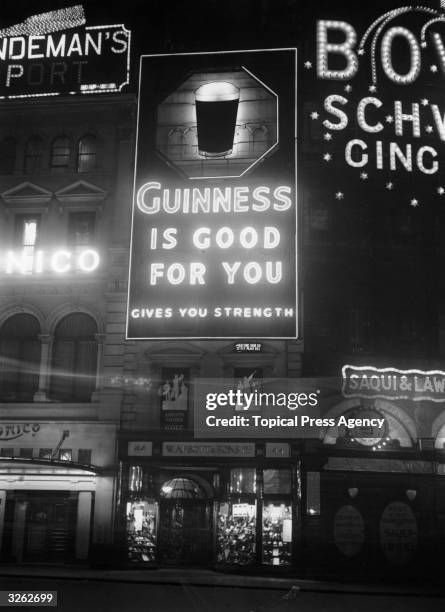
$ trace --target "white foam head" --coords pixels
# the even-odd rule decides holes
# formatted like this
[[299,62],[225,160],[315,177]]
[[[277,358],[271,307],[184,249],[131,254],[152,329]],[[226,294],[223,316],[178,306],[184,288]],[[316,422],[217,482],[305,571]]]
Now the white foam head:
[[195,92],[195,96],[197,101],[207,102],[230,101],[239,99],[239,89],[231,83],[223,81],[217,81],[213,82],[207,83],[198,88]]

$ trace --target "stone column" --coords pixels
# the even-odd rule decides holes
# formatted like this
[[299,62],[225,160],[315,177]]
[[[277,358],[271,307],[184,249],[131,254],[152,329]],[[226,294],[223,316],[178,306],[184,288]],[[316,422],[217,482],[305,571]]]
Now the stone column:
[[91,401],[99,401],[101,388],[102,388],[102,370],[103,352],[103,348],[104,344],[105,334],[100,334],[98,333],[94,335],[97,342],[97,361],[96,376],[95,389],[92,394]]
[[23,557],[26,518],[26,514],[29,502],[16,500],[15,505],[14,520],[13,527],[12,550],[14,556],[17,562],[21,562]]
[[39,337],[41,344],[41,356],[40,360],[39,383],[38,390],[34,395],[34,402],[44,401],[48,401],[48,387],[50,368],[50,351],[52,339],[52,336],[48,334],[40,334]]
[[89,551],[91,518],[92,498],[92,493],[87,491],[83,491],[78,493],[78,497],[75,548],[75,556],[76,560],[83,560],[87,559]]

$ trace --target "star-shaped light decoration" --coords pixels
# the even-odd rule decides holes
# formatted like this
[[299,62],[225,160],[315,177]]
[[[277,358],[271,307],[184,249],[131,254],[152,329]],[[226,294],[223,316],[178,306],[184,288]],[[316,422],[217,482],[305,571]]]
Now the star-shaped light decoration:
[[364,48],[359,48],[358,53],[358,55],[364,55],[365,51]]
[[360,177],[362,180],[366,180],[368,178],[368,174],[366,172],[362,172],[360,173]]
[[437,189],[437,193],[440,195],[443,195],[445,192],[445,188],[443,186],[439,186]]
[[388,123],[393,123],[394,119],[392,115],[388,115],[385,117],[385,121]]
[[423,48],[426,48],[427,46],[427,45],[426,41],[422,41],[420,46]]
[[425,127],[425,131],[428,133],[432,133],[433,131],[433,127],[430,125],[426,125]]
[[386,189],[391,190],[393,189],[394,185],[392,182],[387,182],[386,185]]
[[308,61],[305,62],[304,65],[305,68],[308,69],[312,68],[312,62],[308,60]]
[[349,84],[347,84],[344,88],[345,91],[349,93],[350,92],[352,91],[352,86]]
[[419,201],[415,198],[412,198],[410,202],[410,205],[413,207],[417,207],[419,205]]
[[332,135],[328,132],[324,134],[324,140],[328,141],[332,140]]
[[310,113],[310,116],[312,120],[317,120],[319,117],[319,113],[315,111],[314,111]]
[[434,65],[434,64],[430,66],[430,71],[434,73],[435,73],[439,70],[438,69],[437,65]]
[[325,153],[323,156],[324,161],[330,161],[332,159],[332,155],[329,153]]
[[421,98],[421,103],[423,106],[427,106],[429,102],[429,100],[425,98],[423,98],[422,100]]
[[335,198],[338,200],[342,200],[344,197],[344,193],[340,191],[339,191],[335,193]]
[[372,93],[377,91],[377,87],[374,85],[372,85],[368,88],[370,93],[371,91]]

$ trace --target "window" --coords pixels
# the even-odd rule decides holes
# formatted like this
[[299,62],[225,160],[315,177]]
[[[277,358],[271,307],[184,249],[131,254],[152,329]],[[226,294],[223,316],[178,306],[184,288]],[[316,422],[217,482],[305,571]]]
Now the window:
[[33,448],[20,448],[19,451],[19,457],[21,458],[32,459],[33,455]]
[[33,401],[34,394],[38,390],[40,355],[40,342],[38,336],[40,332],[40,325],[36,318],[28,314],[17,314],[9,318],[3,325],[0,331],[0,396],[3,401]]
[[257,489],[256,482],[256,470],[252,468],[235,468],[230,470],[227,493],[218,506],[217,535],[217,561],[220,563],[247,566],[255,564],[256,560],[256,528],[257,506],[256,493]]
[[287,566],[291,564],[292,550],[292,522],[291,469],[264,469],[263,474],[263,481],[262,542],[262,563],[266,565],[281,566]]
[[74,257],[74,261],[78,261],[77,255],[82,251],[89,247],[92,247],[94,242],[95,220],[95,212],[77,212],[70,214],[68,224],[68,240],[69,244],[72,248]]
[[15,139],[10,137],[6,137],[1,141],[0,146],[0,174],[9,175],[14,173],[16,158],[16,143]]
[[34,265],[34,256],[38,240],[40,225],[40,215],[17,215],[15,219],[15,242],[16,246],[20,247],[22,256],[22,270],[27,273],[32,273]]
[[92,453],[91,449],[79,449],[78,452],[78,463],[84,465],[91,465],[91,461]]
[[0,455],[3,457],[8,457],[12,458],[14,455],[14,449],[12,448],[2,448],[0,452]]
[[48,448],[40,448],[39,451],[39,459],[51,459],[52,453],[52,449]]
[[80,139],[78,143],[77,158],[77,173],[91,172],[95,170],[97,159],[97,140],[95,136],[91,134],[87,134]]
[[88,315],[81,313],[67,315],[57,326],[54,337],[51,380],[50,389],[50,397],[56,400],[74,402],[86,402],[91,401],[91,395],[95,388],[96,380],[97,354],[97,341],[95,337],[97,330],[96,322]]
[[81,247],[92,246],[94,241],[95,217],[95,212],[77,212],[70,214],[68,232],[70,245],[76,249],[76,247]]
[[32,136],[34,137],[29,138],[27,142],[25,147],[24,170],[25,174],[34,174],[39,172],[41,168],[42,161],[43,155],[43,142],[41,138],[37,136]]
[[62,136],[55,138],[52,144],[51,151],[51,168],[53,172],[63,172],[67,170],[69,166],[71,153],[71,143],[70,139],[66,136]]
[[67,461],[71,462],[72,460],[72,450],[70,449],[60,449],[58,455],[59,462],[60,461]]

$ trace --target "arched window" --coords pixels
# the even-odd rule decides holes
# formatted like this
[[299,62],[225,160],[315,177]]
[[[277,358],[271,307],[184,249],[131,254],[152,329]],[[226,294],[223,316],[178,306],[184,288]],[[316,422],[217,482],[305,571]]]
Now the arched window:
[[66,171],[69,167],[71,151],[71,143],[70,139],[66,136],[59,136],[54,139],[52,143],[51,152],[51,170],[54,172],[62,172]]
[[38,389],[40,362],[40,326],[38,321],[34,316],[27,314],[16,314],[9,318],[2,326],[0,332],[0,397],[2,401],[33,401],[33,396]]
[[81,173],[94,171],[96,167],[97,155],[97,140],[95,136],[91,134],[87,134],[80,139],[78,143],[77,156],[77,172]]
[[14,173],[16,158],[16,140],[11,137],[5,137],[0,143],[0,174],[9,175]]
[[50,391],[51,399],[62,401],[81,402],[87,402],[91,400],[91,395],[95,388],[97,360],[97,341],[95,335],[97,331],[97,326],[94,320],[88,315],[81,313],[66,315],[56,327],[54,338],[52,357],[52,369]]
[[25,174],[34,174],[39,172],[41,168],[43,155],[43,143],[42,139],[38,136],[33,136],[28,139],[25,147],[24,170]]

